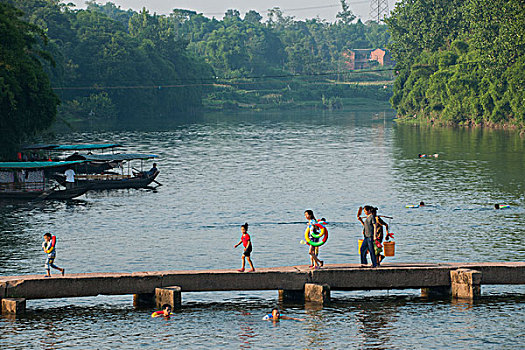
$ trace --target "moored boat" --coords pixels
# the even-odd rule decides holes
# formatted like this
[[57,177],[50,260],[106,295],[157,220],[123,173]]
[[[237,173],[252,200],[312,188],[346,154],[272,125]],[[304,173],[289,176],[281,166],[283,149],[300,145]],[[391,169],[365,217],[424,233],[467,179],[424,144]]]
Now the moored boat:
[[[156,178],[159,173],[158,171],[151,175],[142,176],[115,174],[80,174],[75,176],[75,180],[76,186],[89,187],[90,190],[100,190],[121,189],[136,188],[134,189],[144,188],[151,184]],[[58,175],[54,178],[63,185],[65,185],[65,177]]]
[[61,189],[48,178],[49,171],[60,171],[72,166],[82,163],[82,161],[67,161],[65,162],[0,162],[0,199],[17,200],[65,200],[75,198],[82,195],[91,188],[88,186],[80,186],[70,189]]
[[[133,172],[129,161],[136,160],[144,161],[144,160],[156,158],[158,156],[151,154],[134,154],[76,154],[68,158],[82,161],[83,163],[75,167],[75,182],[77,186],[89,186],[91,190],[107,190],[111,189],[144,188],[154,182],[159,173],[159,170],[145,172],[139,171]],[[120,164],[121,174],[111,171],[100,173],[89,173],[87,165],[98,164],[104,164],[105,162],[116,163]],[[61,184],[65,186],[65,176],[62,174],[54,174],[53,178]],[[127,162],[128,169],[125,175],[123,162]]]

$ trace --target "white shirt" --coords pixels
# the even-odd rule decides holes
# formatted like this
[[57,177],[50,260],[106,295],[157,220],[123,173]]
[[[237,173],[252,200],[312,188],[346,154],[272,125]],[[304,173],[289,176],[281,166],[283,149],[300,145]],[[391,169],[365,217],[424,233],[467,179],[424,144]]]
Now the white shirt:
[[66,181],[67,182],[75,182],[75,173],[73,169],[69,169],[65,171]]

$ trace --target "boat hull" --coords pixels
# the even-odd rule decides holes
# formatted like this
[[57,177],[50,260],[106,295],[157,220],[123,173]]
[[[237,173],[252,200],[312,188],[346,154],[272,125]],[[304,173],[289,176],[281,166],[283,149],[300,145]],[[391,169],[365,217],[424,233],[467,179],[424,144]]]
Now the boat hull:
[[75,198],[80,196],[87,192],[90,189],[89,186],[79,186],[71,189],[59,190],[35,191],[5,191],[0,192],[0,199],[7,200],[67,200]]
[[[133,188],[138,189],[147,187],[150,183],[154,181],[158,174],[159,173],[154,174],[154,175],[146,177],[133,177],[117,179],[77,179],[75,183],[78,186],[84,186],[89,187],[90,190],[99,190],[122,189],[128,189]],[[54,177],[63,185],[65,185],[65,181],[64,177]]]

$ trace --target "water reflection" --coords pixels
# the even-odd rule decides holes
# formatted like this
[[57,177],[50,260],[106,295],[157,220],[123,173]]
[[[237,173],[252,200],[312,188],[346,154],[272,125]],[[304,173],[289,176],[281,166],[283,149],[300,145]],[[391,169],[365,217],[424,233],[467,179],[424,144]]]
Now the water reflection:
[[[283,266],[309,263],[305,247],[299,243],[304,234],[304,210],[309,208],[330,222],[330,241],[320,249],[326,263],[357,263],[356,243],[362,231],[354,216],[359,205],[372,203],[394,219],[388,222],[396,238],[396,256],[386,262],[517,261],[525,257],[524,163],[524,141],[507,132],[394,126],[378,112],[350,112],[320,113],[316,111],[290,114],[209,115],[176,125],[147,124],[115,131],[80,131],[59,135],[59,142],[118,142],[126,145],[125,152],[159,154],[160,183],[165,184],[154,191],[138,190],[89,193],[81,199],[69,202],[0,204],[0,228],[3,236],[0,248],[0,275],[43,273],[44,256],[40,249],[43,232],[50,231],[58,235],[57,262],[73,273],[185,269],[238,268],[239,255],[231,248],[239,238],[239,225],[249,221],[254,248],[253,257],[256,267]],[[221,293],[194,296],[169,323],[151,320],[149,311],[132,309],[130,300],[112,299],[101,307],[100,299],[38,301],[29,307],[30,314],[13,322],[0,318],[5,337],[0,337],[0,348],[17,348],[16,344],[27,341],[27,347],[86,348],[92,347],[111,348],[117,344],[129,347],[229,348],[234,347],[315,348],[410,348],[429,345],[442,349],[454,344],[475,349],[485,344],[510,345],[522,334],[523,297],[465,305],[398,297],[367,299],[371,292],[364,292],[355,298],[334,298],[334,304],[321,308],[299,305],[282,305],[290,315],[308,319],[304,322],[285,322],[275,325],[260,320],[275,304],[275,291],[258,299],[251,293],[239,294]],[[41,342],[41,325],[51,322],[55,327],[45,331],[57,339],[54,345]],[[494,210],[490,205],[496,202],[513,204],[510,210]],[[421,201],[432,204],[425,208],[407,209],[404,205]],[[417,153],[440,153],[437,159],[417,159]],[[473,325],[480,334],[474,342],[467,341]]]

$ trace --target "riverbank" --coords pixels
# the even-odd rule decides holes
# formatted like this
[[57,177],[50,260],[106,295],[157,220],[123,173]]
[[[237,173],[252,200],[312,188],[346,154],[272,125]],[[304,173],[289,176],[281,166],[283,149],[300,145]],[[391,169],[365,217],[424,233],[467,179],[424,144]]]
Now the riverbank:
[[221,100],[206,100],[202,109],[207,112],[214,111],[228,110],[233,111],[252,111],[256,112],[261,111],[294,110],[366,110],[373,106],[380,109],[392,109],[388,100],[362,97],[338,98],[340,97],[322,98],[319,100],[293,101],[295,100],[282,101],[280,95],[273,95],[269,98],[267,103],[249,103],[232,100],[225,101]]
[[431,126],[450,127],[475,128],[482,128],[506,130],[513,130],[519,132],[520,136],[525,136],[525,125],[513,120],[502,123],[488,122],[477,122],[470,120],[457,123],[449,120],[442,120],[434,118],[422,117],[416,115],[414,116],[398,116],[393,120],[398,124]]

